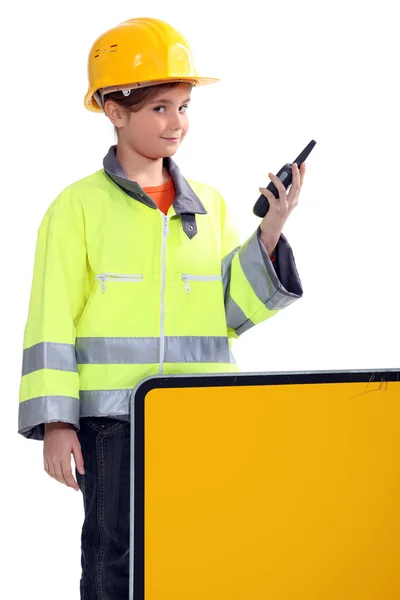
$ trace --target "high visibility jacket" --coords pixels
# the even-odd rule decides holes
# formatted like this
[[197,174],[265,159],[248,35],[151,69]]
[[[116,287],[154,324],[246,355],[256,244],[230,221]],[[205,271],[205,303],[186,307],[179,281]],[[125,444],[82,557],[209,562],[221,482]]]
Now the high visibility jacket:
[[302,289],[290,247],[283,235],[279,240],[275,268],[261,243],[258,230],[242,245],[222,197],[214,188],[201,183],[185,179],[172,159],[164,159],[176,189],[176,198],[166,216],[138,184],[127,179],[117,160],[114,145],[104,159],[104,168],[66,188],[49,207],[39,228],[28,318],[25,330],[18,430],[23,437],[44,440],[44,423],[59,421],[68,422],[78,430],[80,416],[102,416],[129,419],[129,402],[132,391],[141,379],[157,374],[204,373],[239,371],[231,352],[231,340],[301,297]]

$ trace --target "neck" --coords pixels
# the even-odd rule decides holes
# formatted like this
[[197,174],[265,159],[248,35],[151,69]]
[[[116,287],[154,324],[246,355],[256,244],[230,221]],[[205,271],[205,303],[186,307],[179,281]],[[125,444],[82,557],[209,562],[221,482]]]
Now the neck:
[[142,188],[147,187],[159,186],[166,182],[169,178],[168,170],[164,167],[162,158],[155,159],[149,158],[138,153],[125,145],[118,142],[116,152],[116,157],[128,179],[137,182]]

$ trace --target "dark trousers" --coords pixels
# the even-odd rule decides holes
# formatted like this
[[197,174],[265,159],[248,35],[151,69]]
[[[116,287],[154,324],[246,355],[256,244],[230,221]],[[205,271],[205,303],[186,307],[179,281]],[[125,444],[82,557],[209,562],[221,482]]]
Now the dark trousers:
[[80,429],[77,435],[81,445],[85,471],[83,477],[75,468],[75,474],[83,496],[85,514],[81,539],[81,556],[82,574],[80,582],[80,600],[129,600],[129,538],[130,488],[130,422],[102,417],[87,417],[80,420]]

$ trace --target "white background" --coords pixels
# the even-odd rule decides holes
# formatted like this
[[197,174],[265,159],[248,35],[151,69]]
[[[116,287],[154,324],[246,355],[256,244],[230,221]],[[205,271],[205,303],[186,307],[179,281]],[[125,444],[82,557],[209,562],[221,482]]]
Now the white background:
[[197,4],[180,0],[47,2],[13,3],[2,9],[2,70],[1,85],[2,140],[1,217],[2,411],[1,460],[3,469],[1,524],[1,597],[78,600],[80,569],[80,533],[83,516],[82,495],[53,480],[43,471],[42,442],[26,440],[17,434],[18,390],[22,356],[22,340],[28,306],[37,229],[47,207],[65,186],[99,169],[109,146],[115,142],[112,127],[104,116],[84,110],[87,56],[93,41],[104,31],[129,18],[147,16],[164,19],[183,32],[191,43],[200,75],[221,77],[221,83],[193,90],[189,115],[192,129],[175,158],[184,176],[215,186],[226,199],[244,241],[260,222],[251,212],[260,187],[269,184],[268,173],[293,160],[312,138],[318,142],[307,162],[307,171],[298,206],[283,230],[291,243],[304,289],[304,298],[270,321],[250,330],[235,345],[234,351],[243,371],[399,368],[398,346],[399,260],[399,104],[398,81],[399,42],[394,1],[332,2],[303,1],[226,3],[204,0]]

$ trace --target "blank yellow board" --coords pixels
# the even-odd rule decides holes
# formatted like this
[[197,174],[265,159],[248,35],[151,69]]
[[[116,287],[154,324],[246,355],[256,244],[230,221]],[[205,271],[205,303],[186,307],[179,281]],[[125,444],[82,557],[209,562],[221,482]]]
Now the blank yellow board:
[[400,383],[395,381],[378,382],[266,385],[153,389],[145,396],[143,409],[144,515],[143,583],[145,600],[400,600]]

